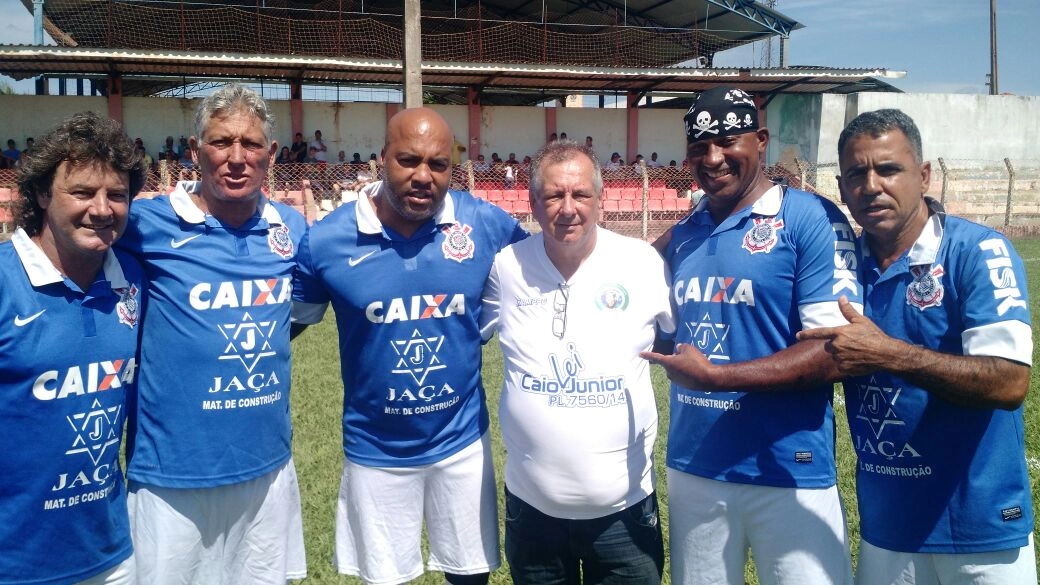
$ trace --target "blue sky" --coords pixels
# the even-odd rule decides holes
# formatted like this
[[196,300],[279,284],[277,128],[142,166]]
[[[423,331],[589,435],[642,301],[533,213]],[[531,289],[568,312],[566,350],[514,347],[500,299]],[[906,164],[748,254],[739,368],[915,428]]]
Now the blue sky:
[[[857,68],[882,68],[907,71],[906,77],[888,82],[905,91],[928,93],[987,93],[986,76],[989,72],[989,0],[777,0],[776,9],[806,26],[790,35],[789,64]],[[1020,95],[1040,96],[1040,35],[1036,30],[1040,19],[1040,2],[1036,0],[997,0],[999,51],[998,83],[1000,91]],[[0,44],[30,44],[32,40],[32,15],[16,0],[0,0],[0,14],[8,16],[0,27]],[[762,46],[749,46],[717,55],[716,66],[758,66],[761,62]],[[13,85],[18,93],[31,93],[32,82],[21,82]]]

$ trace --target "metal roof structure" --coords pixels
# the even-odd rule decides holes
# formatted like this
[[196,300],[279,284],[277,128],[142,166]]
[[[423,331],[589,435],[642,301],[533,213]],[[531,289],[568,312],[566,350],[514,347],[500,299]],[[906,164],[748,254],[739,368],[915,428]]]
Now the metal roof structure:
[[[902,73],[878,69],[834,69],[812,68],[756,69],[728,68],[605,68],[553,65],[524,65],[442,62],[422,62],[423,86],[447,88],[471,87],[551,94],[622,92],[649,93],[680,93],[699,92],[721,83],[737,85],[757,94],[790,93],[847,93],[859,91],[895,91],[881,79],[902,77]],[[305,83],[339,83],[386,86],[400,84],[404,67],[399,60],[367,60],[318,57],[169,51],[165,52],[33,46],[0,46],[0,71],[17,79],[29,78],[43,73],[86,77],[119,74],[127,84],[135,78],[159,78],[182,84],[185,79],[232,78],[259,80],[298,80]]]
[[[817,67],[761,68],[711,68],[714,52],[778,36],[785,38],[802,24],[751,0],[525,0],[423,1],[423,89],[445,103],[467,103],[467,88],[478,89],[483,104],[531,104],[572,94],[689,94],[726,82],[758,94],[899,91],[884,81],[905,74],[880,68],[852,69]],[[150,95],[173,87],[221,79],[390,87],[401,85],[404,71],[400,53],[403,4],[400,0],[281,0],[208,2],[101,0],[47,0],[44,27],[62,46],[0,45],[0,73],[19,79],[45,75],[89,78],[102,81],[114,73],[121,77],[123,95]],[[377,45],[357,42],[377,36]],[[593,48],[584,55],[578,49],[586,44]],[[613,54],[603,55],[602,47],[611,47]],[[21,0],[29,9],[33,0]],[[325,42],[309,44],[316,37]]]

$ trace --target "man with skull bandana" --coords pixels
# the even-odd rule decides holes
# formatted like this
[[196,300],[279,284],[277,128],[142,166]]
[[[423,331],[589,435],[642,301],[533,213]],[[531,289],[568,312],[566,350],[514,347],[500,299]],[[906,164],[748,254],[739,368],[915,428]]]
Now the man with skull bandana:
[[665,367],[672,382],[667,462],[673,584],[743,583],[749,547],[763,582],[782,584],[852,582],[844,513],[836,484],[834,454],[833,383],[838,374],[821,341],[796,341],[798,330],[844,323],[837,301],[843,295],[858,305],[861,292],[854,269],[856,242],[848,221],[833,203],[818,196],[772,184],[762,170],[769,130],[758,125],[758,110],[749,94],[732,87],[716,87],[701,94],[685,117],[689,166],[705,195],[689,215],[656,243],[671,268],[677,315],[674,355],[644,352],[646,358]]

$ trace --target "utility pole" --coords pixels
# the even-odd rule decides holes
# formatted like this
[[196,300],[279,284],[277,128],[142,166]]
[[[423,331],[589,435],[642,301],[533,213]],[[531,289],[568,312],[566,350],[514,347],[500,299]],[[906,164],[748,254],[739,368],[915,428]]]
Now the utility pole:
[[990,63],[990,78],[989,82],[990,90],[990,95],[999,95],[998,70],[998,57],[996,11],[996,0],[990,0],[990,44],[991,48]]
[[404,102],[405,108],[421,107],[423,103],[422,95],[421,56],[421,17],[419,0],[405,0],[404,23]]

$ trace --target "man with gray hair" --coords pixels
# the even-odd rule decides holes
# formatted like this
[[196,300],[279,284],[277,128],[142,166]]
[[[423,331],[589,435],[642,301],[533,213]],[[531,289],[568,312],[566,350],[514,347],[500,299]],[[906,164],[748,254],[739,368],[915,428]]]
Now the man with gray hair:
[[296,252],[307,227],[303,216],[287,206],[270,201],[260,191],[278,148],[272,132],[273,118],[260,94],[232,83],[204,99],[197,112],[189,151],[202,179],[197,182],[181,182],[170,196],[134,203],[129,228],[120,245],[138,257],[154,294],[145,309],[146,330],[141,341],[141,375],[137,403],[129,415],[127,449],[130,511],[140,582],[154,585],[191,583],[196,584],[277,585],[306,576],[299,491],[290,449],[292,432],[289,412],[291,283],[297,266]]
[[662,535],[658,517],[652,454],[657,433],[657,411],[647,363],[639,353],[651,349],[657,327],[670,334],[674,329],[666,271],[662,258],[648,244],[598,228],[603,184],[598,162],[590,147],[562,140],[546,144],[534,158],[531,176],[531,205],[542,232],[503,250],[496,257],[485,288],[481,335],[488,340],[497,329],[504,357],[504,382],[499,415],[508,456],[505,468],[506,527],[505,548],[514,583],[519,585],[549,583],[659,584],[663,567]]

